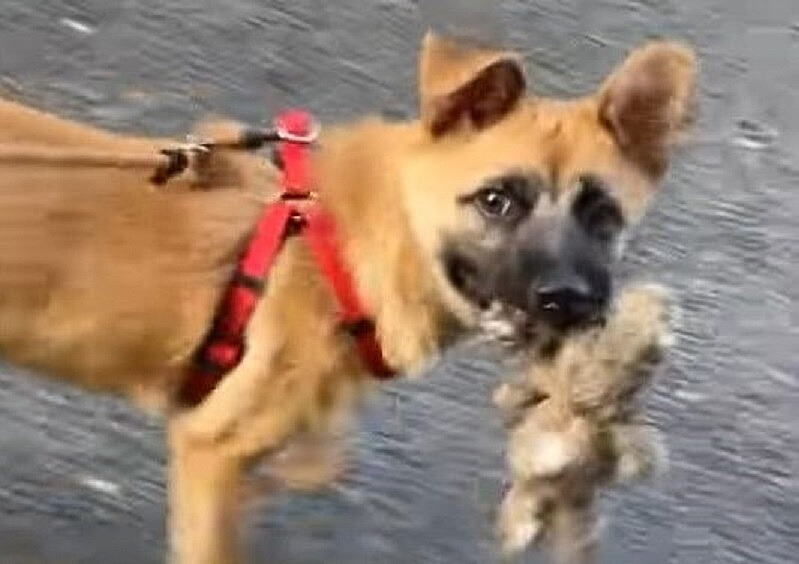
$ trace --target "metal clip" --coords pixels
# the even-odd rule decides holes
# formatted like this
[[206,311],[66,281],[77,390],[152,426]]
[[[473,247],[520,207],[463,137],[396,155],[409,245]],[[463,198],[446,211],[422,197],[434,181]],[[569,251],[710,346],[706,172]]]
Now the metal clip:
[[190,134],[186,136],[186,141],[178,148],[188,153],[201,154],[208,153],[213,145],[213,141],[201,141],[196,135]]
[[297,135],[287,130],[278,124],[275,127],[276,132],[280,140],[290,142],[304,144],[311,144],[317,139],[321,130],[321,125],[316,120],[312,120],[308,132],[304,135]]

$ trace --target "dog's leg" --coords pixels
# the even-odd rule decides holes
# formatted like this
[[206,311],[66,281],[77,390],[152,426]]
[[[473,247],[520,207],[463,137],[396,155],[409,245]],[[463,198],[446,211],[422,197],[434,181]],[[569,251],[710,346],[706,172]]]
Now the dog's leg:
[[199,441],[190,435],[180,421],[172,421],[168,428],[170,448],[169,493],[170,564],[234,564],[241,561],[237,524],[239,519],[240,491],[243,474],[243,460],[230,454],[219,443]]

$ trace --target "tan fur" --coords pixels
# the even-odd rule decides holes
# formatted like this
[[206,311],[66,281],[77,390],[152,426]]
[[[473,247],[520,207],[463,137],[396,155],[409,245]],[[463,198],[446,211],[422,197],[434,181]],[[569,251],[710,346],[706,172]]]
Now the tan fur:
[[495,394],[495,402],[509,419],[511,427],[507,454],[512,483],[500,509],[499,529],[505,552],[515,552],[543,536],[548,536],[558,557],[572,564],[592,563],[597,538],[595,498],[604,486],[651,476],[664,462],[665,450],[655,430],[640,422],[638,400],[671,338],[666,294],[661,287],[641,286],[625,290],[606,326],[567,339],[554,358],[533,357],[520,381],[500,385]]
[[[206,331],[241,244],[275,186],[275,172],[258,157],[219,150],[194,176],[176,178],[165,192],[152,189],[141,170],[65,169],[44,165],[0,165],[0,354],[9,360],[98,391],[118,393],[167,414],[170,448],[170,522],[174,561],[183,564],[219,564],[237,561],[235,523],[242,492],[240,476],[258,458],[290,447],[293,436],[327,437],[346,424],[346,414],[370,384],[349,338],[337,329],[334,302],[301,241],[289,240],[270,275],[269,288],[250,323],[248,355],[203,404],[190,412],[173,408],[172,401],[191,354]],[[457,196],[472,189],[487,175],[509,166],[536,170],[565,192],[583,169],[607,174],[632,214],[641,212],[658,179],[624,155],[600,114],[599,94],[575,101],[525,99],[521,74],[505,53],[446,45],[428,35],[421,59],[420,95],[424,120],[395,124],[373,119],[324,131],[313,168],[322,201],[338,219],[343,247],[361,294],[374,315],[388,361],[401,372],[416,372],[459,330],[467,329],[477,314],[446,282],[438,262],[436,242],[448,234],[479,230],[471,214],[455,208]],[[0,143],[152,153],[176,141],[111,134],[7,102],[0,103]],[[655,48],[668,58],[675,48],[665,44]],[[691,73],[670,77],[691,86]]]

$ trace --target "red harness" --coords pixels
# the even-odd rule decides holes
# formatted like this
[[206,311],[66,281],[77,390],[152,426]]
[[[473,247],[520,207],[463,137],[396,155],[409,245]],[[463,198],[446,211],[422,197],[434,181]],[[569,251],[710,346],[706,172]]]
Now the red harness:
[[[384,360],[373,322],[368,316],[356,290],[354,282],[340,252],[334,218],[314,200],[314,193],[309,187],[309,146],[315,136],[311,117],[305,112],[294,110],[283,113],[276,122],[280,140],[277,148],[279,160],[283,169],[281,198],[265,208],[239,261],[235,272],[219,305],[211,329],[195,354],[194,361],[179,393],[179,399],[184,406],[197,406],[212,392],[225,376],[240,363],[246,351],[246,332],[249,321],[266,284],[266,278],[284,242],[288,237],[299,234],[303,235],[322,273],[330,285],[338,304],[341,324],[353,337],[365,365],[377,378],[388,378],[394,374]],[[295,204],[303,200],[302,209]]]

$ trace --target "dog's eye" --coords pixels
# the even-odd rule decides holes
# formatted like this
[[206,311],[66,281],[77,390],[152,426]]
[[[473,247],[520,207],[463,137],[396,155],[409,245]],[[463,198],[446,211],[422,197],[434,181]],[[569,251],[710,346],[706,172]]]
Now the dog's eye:
[[616,200],[606,191],[601,181],[590,175],[585,175],[579,179],[579,191],[573,205],[573,212],[583,228],[599,238],[610,239],[620,231],[624,225],[624,218]]
[[529,175],[512,173],[491,179],[475,192],[459,198],[460,203],[472,206],[487,220],[509,226],[513,226],[518,222],[534,207],[537,197],[537,190]]
[[535,204],[537,193],[532,187],[530,179],[523,175],[511,174],[497,179],[475,194],[474,202],[481,214],[488,219],[515,222],[519,220],[530,211]]
[[475,202],[478,208],[483,215],[489,218],[508,218],[514,215],[518,210],[518,204],[511,195],[498,188],[488,188],[478,192]]

